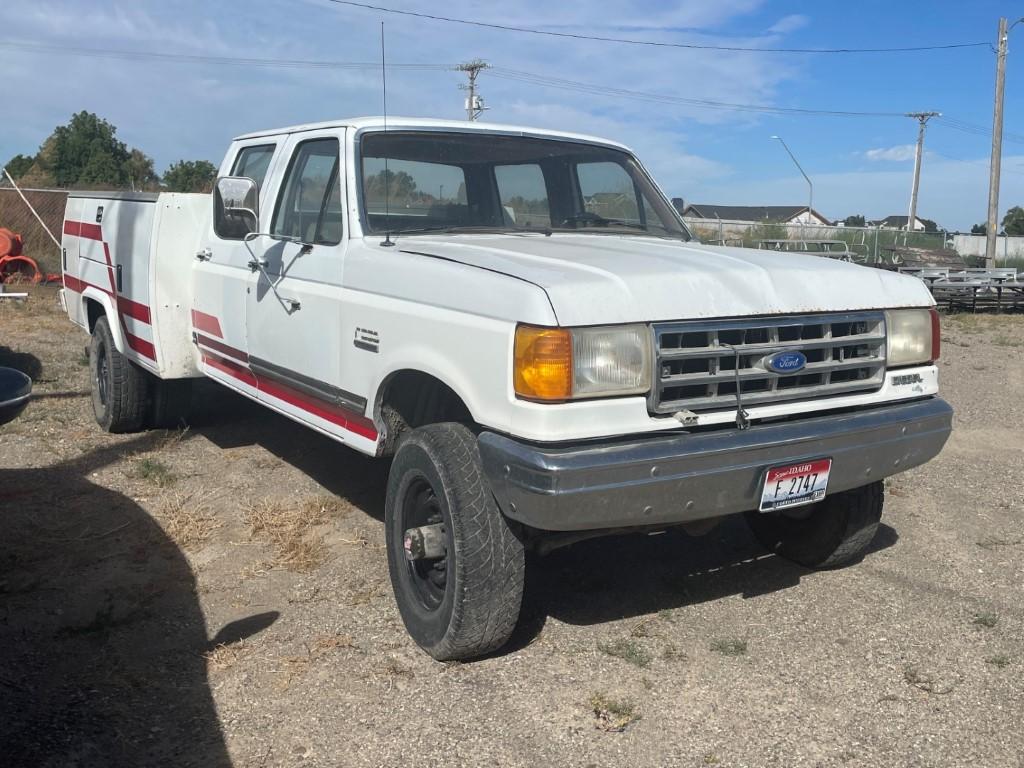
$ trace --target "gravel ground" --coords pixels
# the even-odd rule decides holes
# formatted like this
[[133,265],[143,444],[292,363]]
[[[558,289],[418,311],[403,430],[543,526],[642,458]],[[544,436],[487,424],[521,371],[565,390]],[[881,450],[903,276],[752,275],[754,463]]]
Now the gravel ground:
[[0,751],[10,766],[172,765],[177,766],[544,766],[1014,766],[1023,764],[1024,564],[1024,318],[957,316],[944,319],[943,394],[957,409],[954,435],[938,460],[889,482],[883,526],[863,563],[833,572],[809,572],[763,552],[739,520],[729,519],[702,539],[675,533],[596,540],[559,551],[533,564],[524,619],[505,652],[473,663],[438,664],[417,649],[405,634],[391,596],[383,547],[382,505],[387,468],[210,385],[197,391],[195,421],[188,430],[121,436],[103,435],[91,419],[82,349],[86,339],[58,313],[52,289],[37,289],[27,305],[0,307],[0,363],[26,369],[36,381],[37,397],[20,419],[0,429]]

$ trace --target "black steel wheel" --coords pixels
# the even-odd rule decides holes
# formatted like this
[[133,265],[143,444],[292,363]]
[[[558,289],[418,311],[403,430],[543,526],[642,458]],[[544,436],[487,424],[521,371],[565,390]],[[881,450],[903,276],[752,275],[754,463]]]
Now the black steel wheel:
[[[447,537],[448,533],[438,495],[425,476],[413,476],[406,486],[400,506],[401,526],[403,533],[403,547],[406,552],[406,578],[410,581],[421,608],[426,611],[435,611],[442,606],[447,589],[449,565]],[[438,525],[445,540],[445,551],[437,557],[421,557],[411,560],[404,546],[404,532],[429,525]]]
[[391,467],[385,513],[388,564],[395,598],[407,631],[425,651],[438,660],[464,659],[486,654],[502,646],[513,632],[521,606],[525,567],[524,547],[498,508],[482,471],[475,435],[463,425],[447,423],[420,427],[402,438]]

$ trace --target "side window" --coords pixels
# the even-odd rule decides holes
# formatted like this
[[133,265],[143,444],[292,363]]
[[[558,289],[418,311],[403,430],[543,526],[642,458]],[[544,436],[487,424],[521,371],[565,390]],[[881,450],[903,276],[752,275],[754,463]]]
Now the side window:
[[494,171],[505,223],[510,225],[530,227],[548,227],[552,224],[544,175],[539,165],[535,164],[509,165],[495,166]]
[[271,229],[272,234],[299,238],[305,242],[324,245],[336,245],[341,241],[343,214],[341,204],[339,172],[339,141],[333,138],[308,140],[297,146],[283,183]]
[[240,176],[252,178],[261,189],[276,145],[271,145],[248,146],[241,149],[236,158],[231,171],[231,176]]
[[636,192],[633,182],[627,171],[616,162],[603,162],[581,163],[577,165],[577,176],[585,211],[600,217],[640,223],[641,219]]

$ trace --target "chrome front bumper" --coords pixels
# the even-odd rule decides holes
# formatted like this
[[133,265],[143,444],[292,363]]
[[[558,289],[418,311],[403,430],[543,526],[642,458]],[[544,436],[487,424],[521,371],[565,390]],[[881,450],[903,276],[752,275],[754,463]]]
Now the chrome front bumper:
[[482,432],[478,439],[484,469],[502,511],[510,518],[541,530],[568,531],[684,523],[758,508],[764,474],[773,466],[826,457],[833,459],[828,491],[832,493],[855,488],[925,463],[939,453],[951,432],[952,409],[942,398],[932,398],[862,410],[752,426],[749,430],[724,429],[710,432],[658,435],[565,447],[532,445],[490,432]]

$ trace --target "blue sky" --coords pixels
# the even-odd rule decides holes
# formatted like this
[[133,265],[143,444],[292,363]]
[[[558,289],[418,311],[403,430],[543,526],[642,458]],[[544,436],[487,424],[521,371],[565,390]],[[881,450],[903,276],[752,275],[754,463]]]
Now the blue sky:
[[[736,103],[819,109],[895,112],[937,110],[959,121],[990,128],[995,55],[985,47],[917,53],[829,55],[679,50],[525,35],[397,16],[314,0],[250,0],[245,3],[150,0],[5,0],[0,6],[0,40],[63,46],[237,57],[369,62],[379,59],[379,22],[385,20],[390,63],[450,65],[479,56],[497,67],[617,88]],[[480,87],[490,108],[484,119],[604,135],[632,146],[668,193],[690,201],[724,204],[803,204],[808,188],[772,134],[783,136],[815,183],[815,207],[827,216],[906,214],[917,123],[905,117],[835,117],[754,114],[639,101],[540,86],[499,77],[497,72],[481,74]],[[380,112],[379,74],[375,71],[261,67],[85,57],[1,47],[0,87],[8,116],[0,133],[0,162],[18,152],[34,152],[43,138],[78,109],[92,110],[116,124],[122,140],[152,155],[161,171],[178,158],[219,160],[231,136],[262,128]],[[925,3],[722,0],[488,3],[481,0],[379,0],[379,5],[497,23],[615,37],[762,47],[891,47],[995,40],[997,18],[1024,14],[1024,3],[982,1]],[[986,217],[989,139],[934,122],[928,129],[918,212],[951,229],[964,229]],[[461,118],[463,76],[452,71],[396,69],[389,74],[389,110],[394,114]],[[1006,91],[1006,132],[1024,135],[1024,23],[1011,34]],[[1000,210],[1024,203],[1024,143],[1005,142]]]

